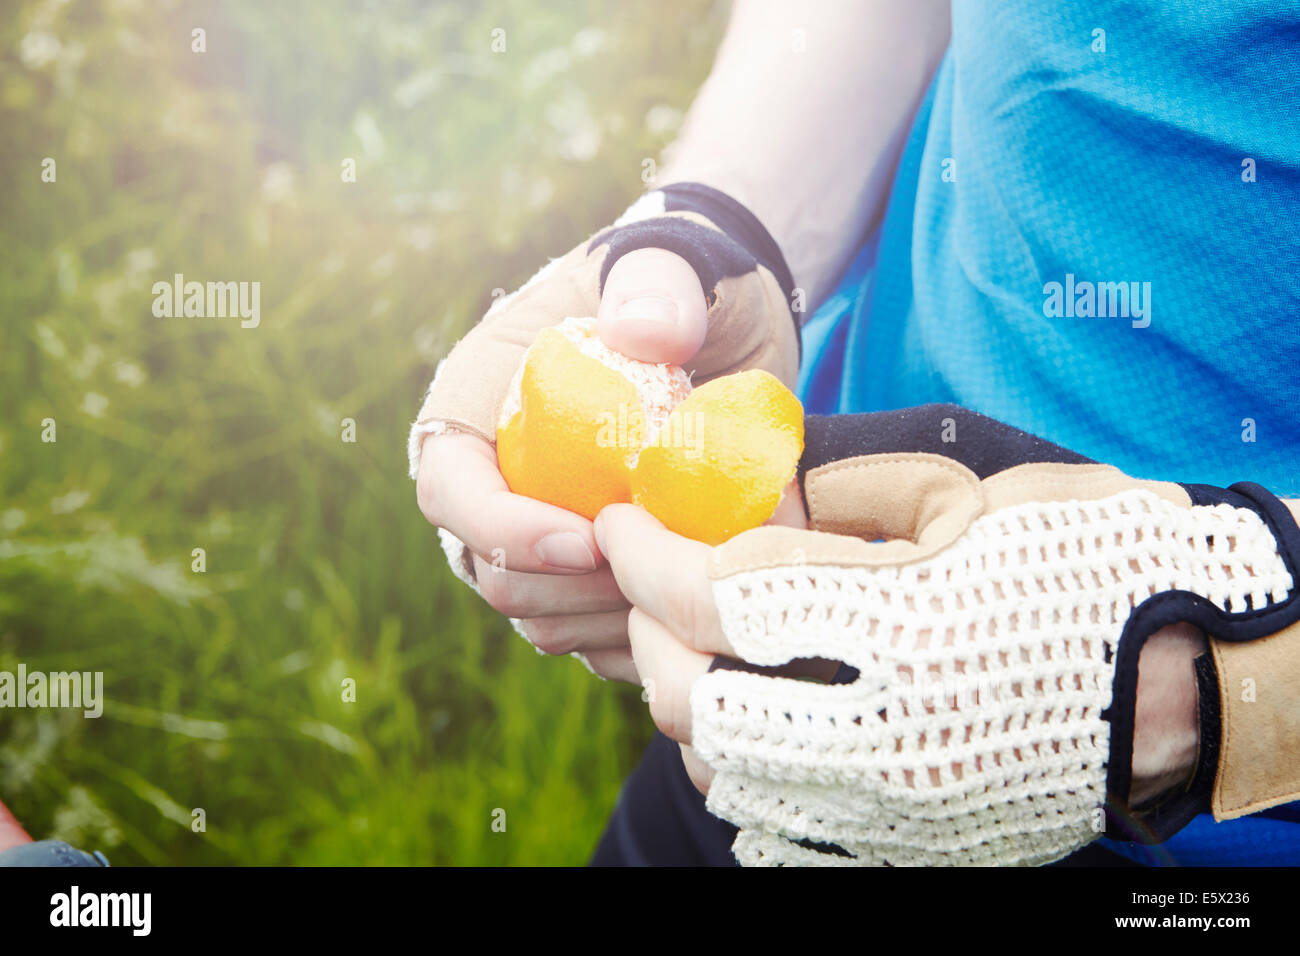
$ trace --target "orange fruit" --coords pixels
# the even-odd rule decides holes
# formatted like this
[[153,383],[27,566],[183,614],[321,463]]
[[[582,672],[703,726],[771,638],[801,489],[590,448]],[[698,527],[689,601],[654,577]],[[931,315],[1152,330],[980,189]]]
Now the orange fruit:
[[639,362],[606,347],[597,336],[595,319],[569,319],[554,327],[541,330],[510,385],[497,427],[497,451],[500,470],[512,491],[554,504],[592,519],[607,504],[631,501],[631,477],[639,452],[667,418],[672,408],[691,391],[690,379],[680,367]]
[[598,338],[595,319],[570,319],[539,333],[510,385],[497,428],[498,464],[511,490],[593,518],[608,503],[633,502],[645,508],[674,532],[714,545],[770,519],[795,471],[803,446],[803,410],[797,398],[772,374],[757,369],[717,378],[692,391],[688,375],[679,367],[638,362],[608,348]]
[[719,544],[741,532],[756,527],[772,516],[789,481],[793,478],[803,449],[803,410],[799,400],[774,376],[763,370],[750,370],[714,379],[700,386],[674,409],[659,434],[661,440],[643,450],[633,476],[633,500],[661,520],[670,531],[710,544]]

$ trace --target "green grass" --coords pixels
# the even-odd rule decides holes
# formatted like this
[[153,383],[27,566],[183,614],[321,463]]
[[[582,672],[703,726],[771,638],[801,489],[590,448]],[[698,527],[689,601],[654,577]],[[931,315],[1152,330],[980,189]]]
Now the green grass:
[[[105,850],[116,864],[539,864],[584,862],[651,728],[637,689],[598,681],[574,660],[542,658],[449,573],[405,473],[405,434],[436,361],[492,299],[614,217],[641,190],[642,159],[657,155],[707,67],[722,15],[711,3],[414,3],[54,4],[24,2],[0,24],[0,222],[0,669],[103,671],[106,703],[99,721],[68,711],[0,710],[0,796],[33,833]],[[151,284],[178,271],[192,279],[261,282],[261,327],[241,330],[237,320],[153,317]],[[207,53],[190,52],[192,28],[206,29]],[[491,53],[491,30],[506,29],[507,53]],[[57,182],[40,181],[43,157],[56,159]],[[357,183],[341,182],[341,161],[356,159]],[[356,420],[356,443],[341,441],[341,419]],[[192,549],[206,550],[206,573],[191,571]],[[42,442],[42,420],[56,420],[57,442]],[[205,810],[206,831],[191,830],[193,809]],[[356,681],[356,703],[342,700],[346,678]],[[498,807],[506,812],[505,833],[491,828]]]

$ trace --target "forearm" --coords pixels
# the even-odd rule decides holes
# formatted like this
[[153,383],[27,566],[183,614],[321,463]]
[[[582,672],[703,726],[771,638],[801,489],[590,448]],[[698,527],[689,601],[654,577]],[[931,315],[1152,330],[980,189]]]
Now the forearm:
[[668,152],[666,168],[656,184],[695,180],[722,190],[750,207],[776,239],[811,310],[830,290],[867,231],[882,216],[897,160],[915,113],[949,38],[949,9],[946,0],[795,4],[762,0],[738,1],[713,69],[687,116],[681,135]]

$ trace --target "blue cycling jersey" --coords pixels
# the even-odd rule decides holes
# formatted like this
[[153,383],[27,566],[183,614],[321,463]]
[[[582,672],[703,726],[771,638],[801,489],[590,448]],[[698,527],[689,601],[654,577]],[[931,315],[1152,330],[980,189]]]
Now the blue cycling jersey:
[[[801,391],[809,412],[873,411],[939,401],[959,403],[1141,477],[1221,485],[1252,479],[1284,497],[1300,497],[1300,4],[1292,0],[1244,0],[1222,5],[1183,0],[1097,0],[1085,5],[1046,0],[954,1],[952,42],[916,119],[883,221],[831,297],[805,325]],[[1220,825],[1203,815],[1160,848],[1113,844],[1117,851],[1152,864],[1300,863],[1300,803]]]

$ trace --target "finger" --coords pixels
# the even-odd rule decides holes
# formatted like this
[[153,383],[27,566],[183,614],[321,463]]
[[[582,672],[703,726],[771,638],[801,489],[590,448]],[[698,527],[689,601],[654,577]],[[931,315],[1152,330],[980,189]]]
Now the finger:
[[529,641],[542,652],[550,654],[588,653],[605,649],[629,649],[627,630],[628,611],[624,610],[597,614],[566,615],[526,619],[521,622],[521,627]]
[[608,680],[613,680],[633,684],[640,684],[641,680],[630,650],[626,649],[592,651],[585,654],[589,665],[596,674]]
[[525,618],[599,613],[626,609],[631,605],[621,593],[611,570],[606,566],[584,575],[554,575],[504,570],[474,555],[474,572],[481,594],[494,609],[510,617]]
[[517,571],[554,574],[578,574],[593,571],[601,561],[590,521],[572,512],[510,492],[497,466],[495,450],[484,440],[466,434],[447,434],[425,438],[417,481],[417,495],[422,511],[430,522],[449,531],[479,555],[498,566]]
[[712,768],[701,759],[691,747],[679,743],[684,767],[691,782],[700,793],[707,795],[715,772]]
[[649,248],[633,251],[623,256],[612,266],[606,279],[598,315],[598,333],[606,345],[633,358],[656,363],[686,364],[699,350],[707,334],[707,302],[697,274],[685,259],[665,250]]
[[595,531],[601,552],[606,555],[622,593],[631,604],[663,623],[681,642],[698,650],[735,656],[734,650],[723,635],[707,572],[710,547],[668,531],[659,521],[638,506],[620,504],[606,507],[597,515]]
[[632,655],[641,677],[652,718],[660,732],[680,743],[689,744],[691,740],[690,690],[696,679],[709,671],[712,655],[699,653],[683,645],[659,622],[634,607],[629,616],[628,629]]

